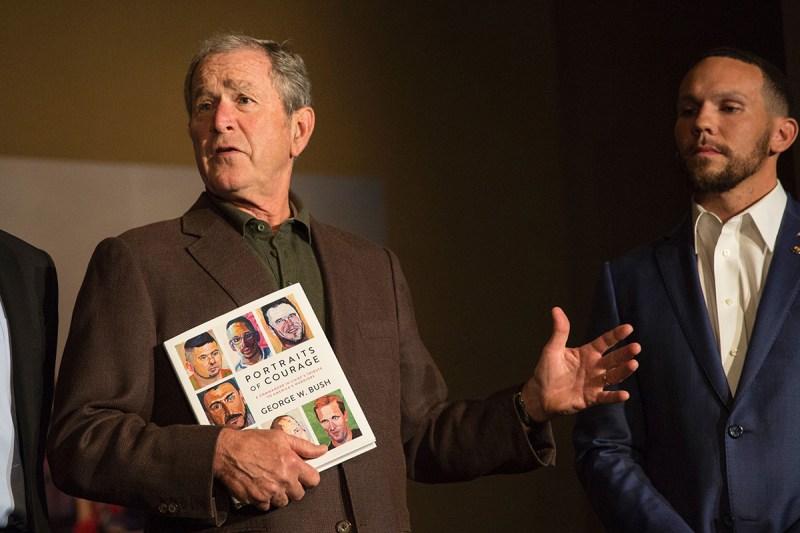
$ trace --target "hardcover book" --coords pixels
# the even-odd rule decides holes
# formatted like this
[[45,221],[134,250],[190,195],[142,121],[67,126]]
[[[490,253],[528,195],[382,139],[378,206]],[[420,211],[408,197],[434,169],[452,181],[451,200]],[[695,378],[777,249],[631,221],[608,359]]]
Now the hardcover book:
[[376,447],[374,435],[341,367],[300,285],[296,283],[193,328],[165,342],[165,347],[178,378],[199,423],[221,425],[243,430],[273,429],[329,447],[329,452],[307,462],[320,471]]

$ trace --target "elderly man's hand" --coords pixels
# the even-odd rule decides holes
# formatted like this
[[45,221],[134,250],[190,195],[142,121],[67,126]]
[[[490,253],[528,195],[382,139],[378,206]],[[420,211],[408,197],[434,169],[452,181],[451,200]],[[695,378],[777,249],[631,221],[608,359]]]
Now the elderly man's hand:
[[316,486],[320,480],[319,472],[303,460],[319,457],[328,450],[325,445],[316,445],[306,440],[289,435],[279,430],[237,430],[226,428],[221,431],[218,439],[213,467],[215,477],[222,481],[232,494],[245,504],[251,504],[264,511],[274,507],[284,507],[291,501],[301,499],[305,493],[305,489]]
[[569,321],[561,308],[554,308],[552,312],[553,324],[553,333],[543,351],[533,375],[523,387],[522,400],[530,417],[537,422],[543,422],[557,415],[573,414],[592,405],[615,403],[628,400],[629,392],[620,390],[606,391],[605,387],[623,381],[637,369],[638,363],[634,358],[641,350],[639,343],[632,343],[603,356],[607,350],[627,337],[634,329],[629,325],[620,325],[579,348],[566,348],[570,326]]

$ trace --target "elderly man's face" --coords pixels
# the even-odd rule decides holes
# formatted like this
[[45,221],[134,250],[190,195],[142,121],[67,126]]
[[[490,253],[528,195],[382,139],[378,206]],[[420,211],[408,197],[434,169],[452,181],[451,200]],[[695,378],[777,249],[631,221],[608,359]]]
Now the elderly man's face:
[[305,332],[304,325],[296,309],[289,304],[283,303],[269,310],[266,317],[269,324],[274,330],[279,337],[291,344],[297,344],[303,341],[305,337]]
[[237,429],[243,429],[246,424],[246,408],[244,400],[241,395],[231,383],[227,382],[220,385],[215,389],[208,390],[203,399],[204,408],[213,423],[220,426],[225,425]]
[[220,373],[222,362],[222,356],[218,345],[215,341],[210,343],[197,347],[192,350],[191,361],[191,365],[195,374],[205,379],[212,379],[217,377]]
[[292,165],[292,155],[299,155],[293,145],[294,123],[286,114],[279,95],[270,78],[271,62],[265,52],[247,48],[209,56],[198,65],[193,78],[192,109],[189,128],[194,147],[197,165],[208,190],[226,199],[250,198],[288,186]]

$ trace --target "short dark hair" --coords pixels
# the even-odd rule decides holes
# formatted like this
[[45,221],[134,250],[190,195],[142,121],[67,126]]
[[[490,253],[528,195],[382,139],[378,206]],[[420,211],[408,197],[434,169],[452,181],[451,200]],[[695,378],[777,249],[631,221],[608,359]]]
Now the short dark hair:
[[268,326],[272,327],[267,316],[268,311],[275,308],[280,305],[285,304],[290,305],[293,309],[297,310],[297,306],[293,303],[286,297],[282,297],[261,307],[261,311]]
[[787,78],[780,69],[763,58],[751,52],[733,47],[724,46],[706,50],[700,54],[692,66],[696,65],[703,60],[712,57],[721,57],[733,59],[758,67],[764,78],[764,87],[765,99],[771,111],[781,116],[791,116],[793,109],[793,98]]
[[204,332],[200,334],[185,341],[184,346],[184,354],[188,362],[194,349],[195,348],[214,342],[215,343],[217,342],[212,335],[207,332]]
[[238,323],[245,324],[250,331],[254,333],[258,333],[258,331],[252,323],[244,316],[240,316],[230,320],[226,326],[226,330],[232,325]]

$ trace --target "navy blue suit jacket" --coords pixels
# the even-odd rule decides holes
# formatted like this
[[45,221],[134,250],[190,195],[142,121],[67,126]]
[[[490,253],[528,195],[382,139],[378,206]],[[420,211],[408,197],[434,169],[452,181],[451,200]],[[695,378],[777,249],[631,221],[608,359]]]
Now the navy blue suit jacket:
[[50,414],[53,389],[53,377],[56,349],[57,323],[57,285],[54,265],[47,254],[0,230],[0,296],[9,326],[15,407],[16,427],[24,473],[28,530],[39,532],[48,531],[43,476],[44,445]]
[[800,531],[800,287],[800,255],[792,249],[800,243],[800,204],[789,198],[762,295],[736,396],[731,395],[706,309],[697,270],[691,221],[687,219],[673,235],[605,265],[593,308],[592,336],[619,323],[630,323],[636,328],[629,341],[642,343],[639,372],[621,385],[632,394],[628,403],[592,408],[579,415],[574,436],[579,476],[604,524],[612,531],[710,532],[715,531]]

